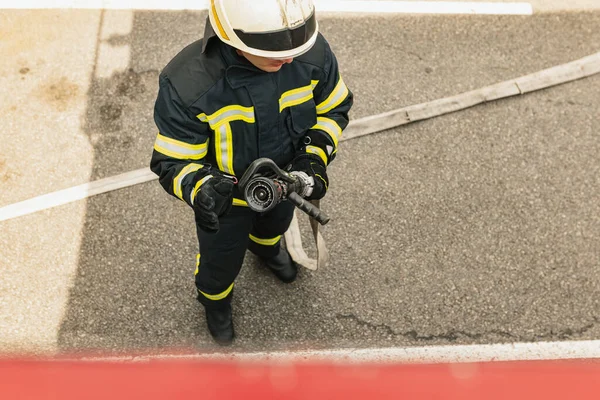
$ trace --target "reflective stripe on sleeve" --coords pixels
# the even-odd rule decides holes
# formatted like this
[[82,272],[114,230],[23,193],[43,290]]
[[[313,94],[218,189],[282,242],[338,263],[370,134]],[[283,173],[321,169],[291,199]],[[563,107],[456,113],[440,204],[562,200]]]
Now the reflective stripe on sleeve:
[[182,169],[178,175],[174,178],[173,183],[173,190],[175,195],[183,201],[182,183],[186,176],[198,170],[204,166],[202,164],[198,164],[190,163]]
[[337,84],[326,100],[316,106],[317,114],[324,114],[328,112],[339,105],[345,100],[348,95],[349,91],[347,87],[343,81],[341,76]]
[[331,138],[333,142],[335,147],[337,147],[342,134],[342,130],[335,120],[329,118],[323,117],[317,117],[317,124],[310,129],[319,129],[327,133]]
[[208,141],[201,144],[191,144],[164,136],[158,133],[154,146],[154,149],[158,152],[170,157],[178,159],[184,159],[199,160],[206,156],[208,147]]
[[322,159],[325,165],[326,167],[328,163],[327,160],[328,160],[324,150],[316,146],[314,146],[308,145],[310,146],[306,146],[306,152],[309,153],[317,155]]
[[190,202],[193,207],[194,201],[196,196],[198,191],[199,191],[201,186],[209,179],[213,177],[212,175],[208,175],[197,182],[192,191],[190,198]]

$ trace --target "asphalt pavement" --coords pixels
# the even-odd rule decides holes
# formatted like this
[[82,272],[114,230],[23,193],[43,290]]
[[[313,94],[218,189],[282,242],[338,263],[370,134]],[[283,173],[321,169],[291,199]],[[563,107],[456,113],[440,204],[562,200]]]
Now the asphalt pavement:
[[[323,230],[332,257],[327,267],[315,272],[304,270],[291,286],[280,283],[250,254],[235,285],[234,318],[238,338],[230,351],[310,349],[593,339],[600,339],[600,133],[600,75],[542,91],[499,101],[343,143],[330,171],[331,189],[322,206],[333,219]],[[216,351],[206,329],[203,312],[195,300],[193,277],[197,247],[191,210],[162,191],[156,181],[88,198],[76,233],[60,225],[71,204],[0,225],[24,243],[32,226],[44,224],[35,234],[45,244],[28,250],[39,253],[62,235],[76,234],[75,269],[64,276],[69,288],[55,333],[55,351],[66,353],[170,352],[176,349]],[[519,16],[416,16],[324,17],[320,27],[338,57],[344,79],[356,96],[352,119],[464,92],[600,52],[600,11]],[[205,12],[134,11],[128,31],[98,37],[98,45],[129,48],[127,67],[105,77],[92,71],[79,128],[91,145],[89,179],[93,180],[148,166],[156,130],[151,117],[159,71],[179,50],[202,34]],[[4,235],[0,249],[11,257],[7,303],[15,296],[40,296],[34,306],[44,308],[44,297],[58,301],[50,286],[38,293],[27,285],[36,280],[39,257],[11,253],[11,240]],[[6,352],[19,346],[8,330],[0,342]],[[19,327],[19,320],[3,316],[4,324]],[[13,316],[26,311],[5,307]],[[112,12],[107,18],[130,17]],[[61,152],[50,144],[48,152]]]

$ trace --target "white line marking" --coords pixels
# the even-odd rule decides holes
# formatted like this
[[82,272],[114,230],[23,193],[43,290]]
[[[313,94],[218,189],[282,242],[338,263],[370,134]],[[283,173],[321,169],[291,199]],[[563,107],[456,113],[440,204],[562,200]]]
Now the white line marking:
[[[434,1],[392,1],[328,0],[315,0],[317,11],[324,12],[382,13],[440,14],[483,14],[506,15],[530,15],[534,12],[531,4],[523,2],[500,3],[496,2],[466,2]],[[210,2],[205,0],[174,0],[168,1],[158,0],[46,0],[24,0],[20,1],[4,2],[1,8],[8,9],[50,9],[65,8],[94,9],[128,9],[151,10],[207,10]]]
[[508,15],[532,15],[534,11],[530,3],[506,3],[484,2],[457,2],[435,1],[361,1],[329,0],[316,3],[317,10],[323,12],[343,12],[366,13],[397,13],[420,14],[463,14]]
[[0,221],[11,219],[69,203],[75,201],[84,199],[91,196],[110,191],[153,180],[158,178],[149,168],[145,168],[110,177],[55,192],[40,196],[7,206],[0,209]]
[[285,352],[221,353],[191,354],[156,354],[114,357],[84,357],[79,360],[88,361],[146,361],[150,360],[227,361],[238,361],[259,362],[263,361],[308,362],[318,361],[352,363],[457,363],[503,361],[561,360],[566,359],[600,359],[600,340],[583,341],[549,342],[475,345],[463,345],[358,349],[314,350]]
[[[447,113],[456,111],[482,103],[529,92],[553,86],[600,73],[600,52],[565,64],[553,67],[531,74],[454,96],[403,108],[380,114],[366,117],[356,120],[352,120],[344,132],[343,141],[388,129],[408,123],[433,117]],[[41,196],[0,208],[0,222],[85,198],[97,194],[157,179],[156,175],[146,168],[133,171]],[[521,90],[507,90],[508,85],[513,87],[516,83]]]

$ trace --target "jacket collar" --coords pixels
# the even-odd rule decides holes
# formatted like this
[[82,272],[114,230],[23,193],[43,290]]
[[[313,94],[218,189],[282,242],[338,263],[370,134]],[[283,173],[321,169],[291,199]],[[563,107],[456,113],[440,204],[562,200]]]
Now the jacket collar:
[[202,47],[202,52],[206,53],[209,46],[217,46],[226,64],[226,78],[230,86],[235,89],[248,85],[259,75],[266,73],[253,65],[243,57],[237,54],[236,49],[220,41],[213,29],[207,17],[203,42]]
[[205,25],[205,29],[203,39],[202,49],[202,53],[206,53],[206,52],[209,42],[219,39],[213,39],[216,38],[216,34],[212,28],[208,17],[207,17]]
[[242,56],[238,55],[236,49],[226,44],[221,42],[219,46],[221,53],[226,64],[226,78],[230,86],[234,89],[249,85],[255,81],[259,76],[268,73],[259,69],[252,64],[245,58]]

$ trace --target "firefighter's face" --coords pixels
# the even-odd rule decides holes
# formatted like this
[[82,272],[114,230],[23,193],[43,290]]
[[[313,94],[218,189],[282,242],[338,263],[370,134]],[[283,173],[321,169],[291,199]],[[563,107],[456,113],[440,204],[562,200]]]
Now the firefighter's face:
[[238,54],[242,56],[255,66],[260,69],[267,72],[275,72],[279,71],[284,64],[290,63],[294,60],[291,58],[280,60],[257,56],[238,50]]

